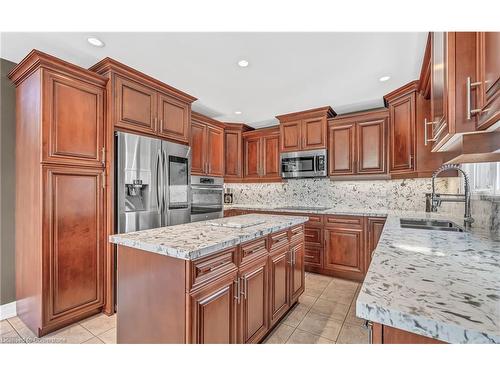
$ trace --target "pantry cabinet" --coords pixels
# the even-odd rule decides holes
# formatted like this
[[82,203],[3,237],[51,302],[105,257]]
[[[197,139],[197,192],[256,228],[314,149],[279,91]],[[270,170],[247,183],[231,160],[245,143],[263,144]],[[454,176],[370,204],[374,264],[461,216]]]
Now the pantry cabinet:
[[191,140],[190,142],[192,154],[192,160],[191,173],[194,175],[206,175],[220,177],[224,177],[224,161],[225,157],[224,138],[224,124],[197,113],[193,112],[192,116],[191,131]]
[[327,146],[327,119],[333,117],[337,114],[330,107],[320,108],[277,116],[276,117],[280,122],[280,152],[290,152],[326,148]]
[[368,176],[382,178],[387,175],[387,148],[388,112],[385,108],[376,110],[343,115],[337,117],[328,121],[329,137],[329,175],[334,178],[350,176],[350,178],[358,178],[362,176]]
[[39,337],[101,311],[104,304],[104,249],[106,245],[105,224],[106,205],[105,200],[105,128],[104,113],[107,80],[101,76],[38,51],[34,50],[16,66],[9,76],[16,86],[16,240],[16,300],[17,316]]
[[245,181],[251,181],[255,182],[262,181],[280,181],[279,146],[279,129],[275,127],[259,130],[250,131],[243,133],[244,172],[243,175]]

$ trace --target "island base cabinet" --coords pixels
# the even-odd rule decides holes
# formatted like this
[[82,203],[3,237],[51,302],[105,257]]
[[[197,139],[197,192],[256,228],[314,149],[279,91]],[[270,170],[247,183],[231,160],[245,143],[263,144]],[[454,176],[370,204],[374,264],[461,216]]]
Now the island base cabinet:
[[392,327],[377,323],[373,323],[369,322],[370,336],[370,343],[373,344],[444,344],[444,342],[439,340],[420,335]]
[[293,305],[304,291],[305,287],[304,256],[305,254],[304,243],[303,241],[291,246],[290,251],[291,262],[290,267],[290,305]]
[[287,312],[290,305],[288,289],[289,291],[289,273],[288,260],[289,256],[288,247],[285,246],[280,249],[270,256],[270,292],[271,324],[276,323]]

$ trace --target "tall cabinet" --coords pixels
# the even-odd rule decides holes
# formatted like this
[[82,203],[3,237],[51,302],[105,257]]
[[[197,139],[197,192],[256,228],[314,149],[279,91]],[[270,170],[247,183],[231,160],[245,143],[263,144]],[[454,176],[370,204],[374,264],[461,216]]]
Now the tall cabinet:
[[107,79],[81,68],[34,50],[8,75],[16,86],[16,188],[16,286],[17,314],[36,335],[40,336],[100,311],[104,303],[104,249],[106,244],[105,233],[105,160],[107,151],[105,147],[105,93]]
[[190,144],[192,151],[192,162],[191,173],[194,175],[207,175],[219,177],[223,177],[224,173],[224,161],[225,157],[224,136],[224,124],[203,115],[194,112],[192,113],[191,134],[191,139]]

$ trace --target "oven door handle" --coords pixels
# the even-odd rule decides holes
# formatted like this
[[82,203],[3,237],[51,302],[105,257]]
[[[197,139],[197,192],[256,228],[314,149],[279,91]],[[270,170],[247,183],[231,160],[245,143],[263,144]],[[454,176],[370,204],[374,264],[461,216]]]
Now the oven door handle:
[[201,186],[191,185],[191,189],[194,190],[206,190],[223,191],[223,188],[221,187],[209,187]]

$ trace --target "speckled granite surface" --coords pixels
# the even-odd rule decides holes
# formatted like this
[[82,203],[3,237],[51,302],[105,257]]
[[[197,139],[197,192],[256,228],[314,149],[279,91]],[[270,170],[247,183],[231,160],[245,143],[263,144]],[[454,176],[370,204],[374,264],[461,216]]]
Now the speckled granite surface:
[[[251,214],[240,216],[185,224],[127,233],[110,236],[110,242],[135,248],[178,258],[192,260],[250,240],[306,222],[309,218],[301,216],[267,215]],[[214,225],[210,222],[226,223],[224,222],[235,223],[239,221],[246,224],[250,221],[264,221],[259,224],[247,227],[241,229],[237,228]]]
[[[421,218],[450,218],[444,215],[414,213],[390,213],[388,217],[356,303],[356,315],[362,318],[447,342],[454,343],[500,343],[500,239],[490,231],[474,230],[470,233],[443,232],[418,229],[400,228],[400,217]],[[456,224],[461,225],[464,221],[451,218]]]

